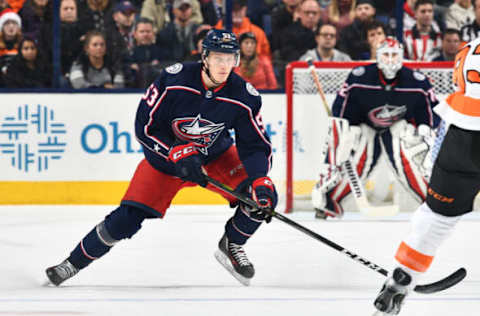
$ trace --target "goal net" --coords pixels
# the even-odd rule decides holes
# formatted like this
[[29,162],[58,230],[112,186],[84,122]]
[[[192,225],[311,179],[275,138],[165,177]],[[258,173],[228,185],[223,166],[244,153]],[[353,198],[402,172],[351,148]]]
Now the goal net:
[[[321,98],[318,92],[307,64],[307,62],[291,62],[287,67],[286,74],[286,83],[287,111],[285,143],[286,153],[286,174],[284,182],[284,188],[279,190],[284,201],[286,213],[296,210],[313,210],[310,201],[311,191],[315,183],[324,156],[322,152],[327,130],[327,116],[322,104]],[[352,68],[371,63],[369,62],[316,62],[315,67],[327,100],[328,105],[331,106],[340,88],[345,81]],[[421,72],[427,76],[431,83],[438,99],[442,100],[454,90],[451,82],[453,62],[408,63],[404,65]],[[371,175],[373,179],[367,183],[367,193],[375,188],[384,187],[392,192],[392,186],[388,178],[384,176],[382,171],[390,173],[386,165],[381,165],[376,174]]]

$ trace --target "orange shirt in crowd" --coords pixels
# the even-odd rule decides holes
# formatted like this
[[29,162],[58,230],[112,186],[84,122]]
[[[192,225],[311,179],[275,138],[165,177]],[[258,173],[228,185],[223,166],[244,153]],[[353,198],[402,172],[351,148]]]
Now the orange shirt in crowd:
[[12,10],[17,13],[19,12],[19,11],[23,6],[25,2],[25,0],[7,0],[7,2]]
[[272,65],[269,58],[264,56],[258,56],[258,64],[255,73],[250,77],[246,77],[241,66],[235,68],[234,71],[238,74],[245,80],[252,84],[256,89],[261,90],[277,89],[278,87],[277,81],[274,73]]
[[[265,56],[271,59],[271,54],[270,45],[266,36],[263,30],[259,27],[253,24],[249,19],[250,18],[245,17],[242,22],[242,24],[238,27],[233,26],[232,32],[238,37],[243,33],[247,32],[251,32],[255,35],[257,42],[257,54],[260,56]],[[223,22],[221,19],[214,27],[218,29],[223,29]]]

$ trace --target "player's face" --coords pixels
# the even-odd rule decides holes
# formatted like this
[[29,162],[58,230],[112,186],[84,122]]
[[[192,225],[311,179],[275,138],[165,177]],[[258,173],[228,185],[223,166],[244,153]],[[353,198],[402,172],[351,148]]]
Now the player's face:
[[217,82],[225,82],[230,74],[230,73],[235,65],[236,61],[235,55],[230,53],[210,52],[207,58],[207,63],[210,74]]

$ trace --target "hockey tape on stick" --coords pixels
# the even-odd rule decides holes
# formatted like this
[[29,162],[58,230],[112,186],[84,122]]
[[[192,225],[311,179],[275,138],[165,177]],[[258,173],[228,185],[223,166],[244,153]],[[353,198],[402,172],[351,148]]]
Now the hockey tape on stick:
[[[270,210],[271,215],[277,219],[296,229],[336,250],[359,263],[385,276],[388,276],[389,272],[385,269],[374,263],[348,250],[336,243],[322,236],[286,217],[272,210]],[[414,289],[414,291],[425,294],[435,293],[449,288],[455,285],[464,279],[466,275],[466,270],[461,268],[445,278],[433,283],[422,285],[417,285]],[[255,201],[248,197],[231,189],[230,187],[208,176],[206,176],[207,181],[216,188],[234,197],[240,201],[253,208],[259,208]]]
[[[377,206],[371,205],[366,197],[366,193],[364,191],[357,172],[352,166],[350,161],[346,161],[341,164],[342,170],[347,177],[351,189],[353,193],[356,205],[362,214],[372,217],[384,217],[396,215],[399,211],[399,205]],[[312,58],[309,58],[305,61],[308,63],[310,72],[315,83],[317,90],[319,93],[325,110],[328,116],[332,118],[332,113],[329,107],[320,81],[313,62]],[[340,118],[334,118],[338,120],[347,120]]]

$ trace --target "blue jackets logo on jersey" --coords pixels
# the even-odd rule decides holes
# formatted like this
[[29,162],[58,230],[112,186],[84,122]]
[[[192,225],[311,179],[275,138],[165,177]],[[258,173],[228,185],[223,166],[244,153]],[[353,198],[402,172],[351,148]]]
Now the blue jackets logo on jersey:
[[385,105],[372,109],[368,114],[368,116],[371,121],[376,127],[385,128],[390,127],[392,124],[401,119],[405,116],[407,109],[406,105],[400,106],[385,104]]
[[224,129],[225,127],[224,123],[216,124],[208,120],[201,118],[200,113],[195,117],[180,118],[173,120],[172,125],[173,130],[177,137],[185,141],[190,141],[196,144],[199,151],[206,155],[208,154],[208,149],[215,141]]

